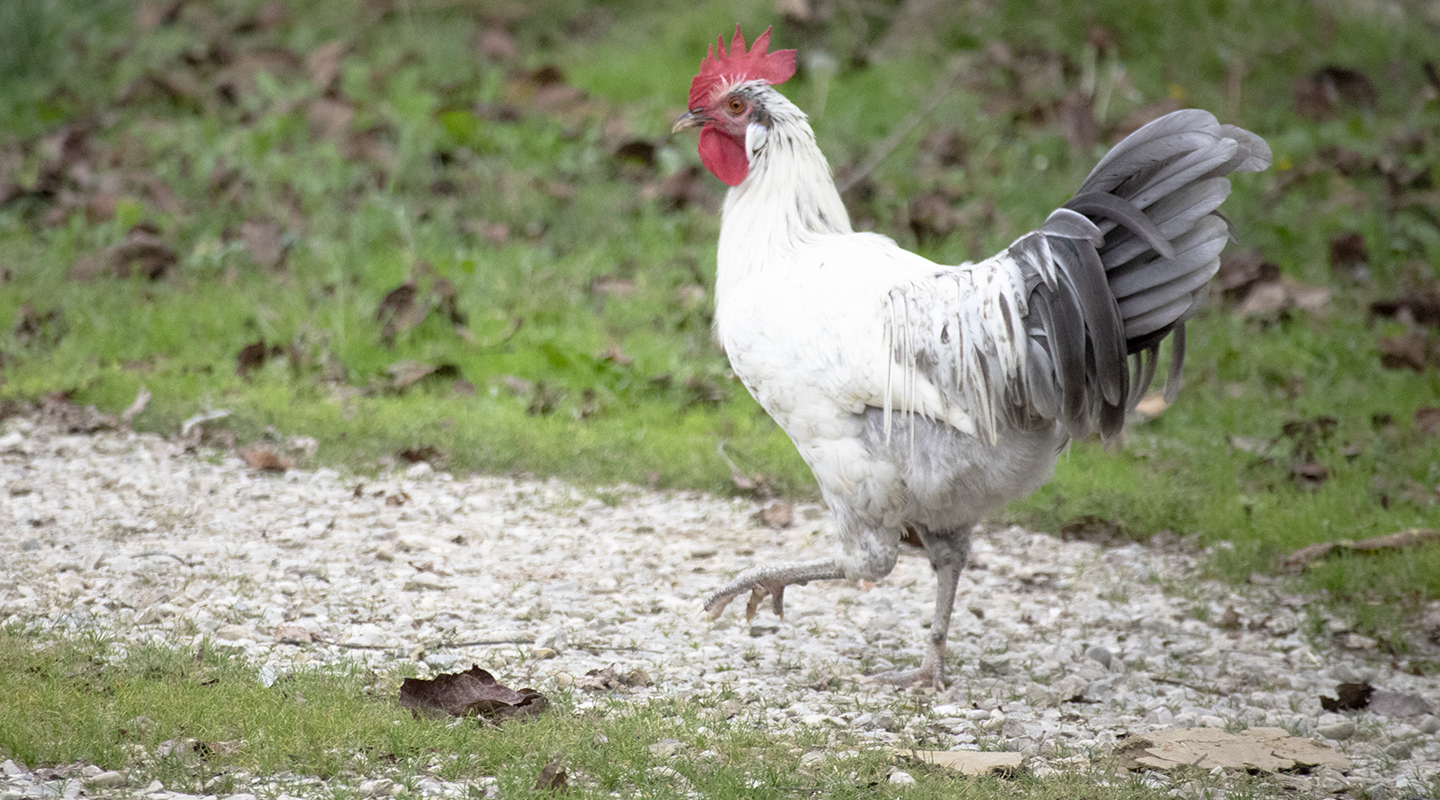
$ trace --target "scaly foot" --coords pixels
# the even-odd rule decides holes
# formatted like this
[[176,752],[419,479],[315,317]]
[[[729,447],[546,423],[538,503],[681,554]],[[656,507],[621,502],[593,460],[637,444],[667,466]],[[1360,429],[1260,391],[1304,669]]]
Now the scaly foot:
[[908,688],[929,685],[938,691],[943,690],[945,686],[944,663],[945,645],[943,641],[937,643],[933,642],[919,668],[908,670],[892,670],[863,677],[864,682]]
[[704,608],[712,619],[717,618],[734,598],[748,590],[752,593],[747,603],[746,616],[747,620],[753,619],[764,599],[770,596],[772,609],[776,615],[783,618],[783,601],[784,589],[790,585],[803,585],[812,580],[839,579],[844,577],[844,573],[832,559],[817,561],[758,566],[744,571],[730,583],[713,593],[705,600]]

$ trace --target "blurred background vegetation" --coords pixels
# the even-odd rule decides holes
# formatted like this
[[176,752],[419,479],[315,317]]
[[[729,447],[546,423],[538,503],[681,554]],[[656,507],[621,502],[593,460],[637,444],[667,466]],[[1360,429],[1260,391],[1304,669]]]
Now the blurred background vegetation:
[[[6,415],[34,407],[77,430],[121,422],[74,411],[85,404],[170,436],[205,412],[216,418],[186,430],[195,446],[262,452],[258,466],[337,464],[363,471],[424,459],[446,469],[558,475],[584,483],[811,497],[815,488],[790,444],[736,382],[709,335],[721,185],[700,169],[693,139],[668,137],[704,48],[739,22],[751,37],[773,24],[775,46],[799,48],[801,72],[782,90],[808,111],[858,227],[882,232],[942,263],[985,257],[1036,225],[1069,195],[1111,143],[1162,112],[1193,105],[1262,134],[1276,151],[1272,171],[1239,178],[1226,210],[1237,230],[1210,307],[1193,323],[1185,389],[1171,409],[1151,402],[1117,453],[1078,442],[1047,487],[1007,518],[1062,535],[1124,540],[1163,532],[1217,544],[1216,574],[1268,581],[1287,552],[1306,544],[1440,526],[1440,19],[1433,4],[1218,0],[1063,2],[892,0],[748,0],[736,3],[402,0],[77,2],[10,0],[0,4],[0,395]],[[1390,648],[1408,646],[1396,623],[1440,596],[1440,549],[1434,545],[1315,564],[1302,579],[1350,608]]]

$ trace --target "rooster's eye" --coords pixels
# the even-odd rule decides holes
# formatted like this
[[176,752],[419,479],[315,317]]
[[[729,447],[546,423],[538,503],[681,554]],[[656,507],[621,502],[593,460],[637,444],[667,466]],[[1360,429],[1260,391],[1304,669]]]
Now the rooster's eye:
[[731,98],[728,105],[730,112],[737,115],[743,112],[745,108],[745,104],[740,98]]

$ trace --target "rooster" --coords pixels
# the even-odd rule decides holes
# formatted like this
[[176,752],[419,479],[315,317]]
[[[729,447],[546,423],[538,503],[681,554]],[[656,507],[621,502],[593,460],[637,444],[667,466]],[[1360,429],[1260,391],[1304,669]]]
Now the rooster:
[[1067,441],[1095,433],[1111,441],[1155,375],[1162,339],[1174,342],[1165,393],[1174,398],[1184,354],[1184,323],[1201,305],[1231,227],[1216,210],[1230,192],[1229,173],[1265,170],[1272,156],[1264,140],[1198,109],[1177,111],[1140,128],[1104,156],[1071,200],[1003,251],[983,261],[952,266],[933,263],[878,234],[855,232],[805,114],[774,88],[794,75],[795,50],[768,51],[769,29],[748,50],[738,24],[728,52],[722,38],[703,60],[674,132],[699,127],[699,154],[705,167],[728,186],[718,246],[715,333],[740,381],[794,442],[835,516],[841,546],[833,558],[752,567],[708,597],[704,606],[713,619],[736,597],[750,591],[747,615],[753,617],[765,597],[781,616],[785,587],[826,579],[878,581],[894,569],[899,543],[919,539],[938,578],[937,600],[925,656],[919,668],[869,676],[876,683],[944,686],[947,635],[959,577],[969,552],[971,529],[986,512],[1032,493],[1046,481]]

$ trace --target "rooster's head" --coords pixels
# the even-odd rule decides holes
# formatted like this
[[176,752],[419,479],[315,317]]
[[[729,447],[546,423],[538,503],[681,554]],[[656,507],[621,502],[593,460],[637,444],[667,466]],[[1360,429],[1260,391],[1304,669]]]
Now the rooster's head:
[[722,39],[709,51],[691,85],[687,113],[676,122],[673,132],[701,126],[698,148],[703,164],[717,177],[731,187],[740,184],[750,169],[746,144],[748,128],[755,125],[769,128],[771,119],[762,102],[765,87],[785,82],[794,74],[796,67],[796,50],[784,50],[768,53],[770,29],[759,36],[748,50],[738,23],[728,53]]

